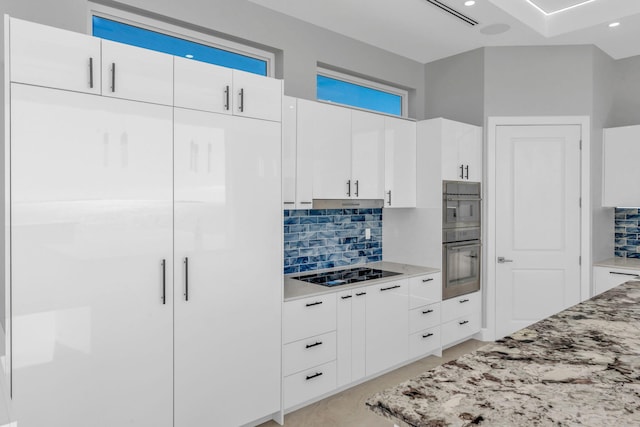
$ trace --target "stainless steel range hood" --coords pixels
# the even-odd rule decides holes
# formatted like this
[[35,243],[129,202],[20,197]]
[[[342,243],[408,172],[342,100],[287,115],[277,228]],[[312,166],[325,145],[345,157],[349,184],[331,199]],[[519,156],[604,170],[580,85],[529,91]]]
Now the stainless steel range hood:
[[315,209],[376,209],[383,208],[384,203],[384,199],[313,199],[312,208]]

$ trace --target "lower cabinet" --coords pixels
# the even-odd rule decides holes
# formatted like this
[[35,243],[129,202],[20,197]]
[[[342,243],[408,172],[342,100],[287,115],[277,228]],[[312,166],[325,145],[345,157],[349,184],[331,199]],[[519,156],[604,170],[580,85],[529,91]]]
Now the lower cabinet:
[[337,363],[337,386],[340,387],[363,378],[366,374],[365,368],[366,364],[366,307],[367,289],[357,289],[337,293]]
[[613,288],[629,280],[640,278],[640,270],[626,269],[597,266],[593,268],[594,286],[594,296]]
[[447,347],[462,340],[471,336],[480,331],[481,327],[481,291],[472,293],[442,301],[442,346]]

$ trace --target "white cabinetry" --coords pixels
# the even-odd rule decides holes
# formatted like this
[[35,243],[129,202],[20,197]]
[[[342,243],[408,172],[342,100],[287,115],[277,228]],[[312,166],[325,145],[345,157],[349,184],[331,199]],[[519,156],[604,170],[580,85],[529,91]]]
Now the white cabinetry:
[[282,105],[282,133],[283,179],[283,209],[310,209],[312,205],[312,198],[313,176],[311,168],[312,148],[309,144],[298,144],[298,99],[284,95]]
[[351,164],[351,197],[363,199],[382,199],[384,191],[384,151],[385,125],[384,116],[376,114],[355,110],[351,111],[352,119],[352,126],[351,145],[352,149]]
[[481,330],[481,291],[476,292],[449,299],[442,302],[442,346],[447,347],[473,335]]
[[[174,177],[175,312],[174,328],[175,410],[176,425],[192,426],[211,425],[242,425],[280,410],[279,388],[280,376],[277,367],[280,363],[280,256],[273,251],[274,243],[282,240],[280,229],[273,225],[280,222],[280,127],[278,123],[177,108],[174,113]],[[249,213],[256,202],[260,207],[260,215],[249,219]],[[252,259],[252,269],[246,270],[246,259]],[[219,404],[212,412],[212,395]],[[242,395],[243,399],[224,398]],[[254,239],[248,246],[243,243]]]
[[594,296],[613,288],[632,279],[638,279],[640,276],[640,270],[596,266],[593,268],[594,278]]
[[101,40],[76,33],[12,18],[6,21],[10,27],[9,48],[11,56],[10,65],[10,80],[16,82],[89,93],[101,94]]
[[283,81],[237,70],[233,70],[233,77],[234,105],[233,114],[239,116],[281,122],[281,115],[282,83]]
[[421,137],[427,138],[433,154],[440,153],[442,171],[441,174],[442,180],[482,182],[482,128],[480,127],[441,118],[426,121],[430,124],[422,128],[427,131],[422,133]]
[[174,106],[231,115],[233,98],[232,94],[233,70],[194,60],[180,57],[174,57],[174,72],[175,76],[174,99]]
[[407,278],[402,280],[394,281],[368,287],[367,291],[366,330],[366,374],[370,375],[382,371],[405,361],[408,357],[408,337],[407,333],[409,324],[408,313],[408,296],[409,287]]
[[640,180],[640,169],[637,165],[637,160],[640,156],[640,126],[628,126],[615,128],[604,129],[603,154],[603,206],[618,207],[640,207],[640,188],[637,184]]
[[399,208],[416,207],[416,122],[390,117],[384,117],[385,125],[385,163],[384,167],[385,175],[385,208]]
[[366,352],[366,302],[367,288],[361,288],[337,293],[337,369],[337,388],[359,380],[365,376]]

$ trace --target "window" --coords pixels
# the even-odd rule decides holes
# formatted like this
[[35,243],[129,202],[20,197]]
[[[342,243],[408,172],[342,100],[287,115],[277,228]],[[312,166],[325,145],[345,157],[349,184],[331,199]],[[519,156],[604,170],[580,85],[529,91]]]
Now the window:
[[317,100],[336,103],[397,116],[407,116],[407,100],[408,92],[401,89],[391,87],[333,71],[320,68],[317,75]]
[[[253,73],[265,76],[272,75],[273,54],[246,46],[231,42],[227,42],[213,37],[141,17],[135,16],[131,19],[117,17],[94,10],[100,5],[95,5],[94,9],[91,14],[92,35],[101,38],[200,61]],[[108,10],[123,16],[130,15],[123,12]]]

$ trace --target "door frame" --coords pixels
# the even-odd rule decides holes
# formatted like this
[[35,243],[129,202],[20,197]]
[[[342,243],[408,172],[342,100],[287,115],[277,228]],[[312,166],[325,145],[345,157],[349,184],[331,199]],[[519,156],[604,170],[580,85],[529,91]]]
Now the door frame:
[[496,116],[487,118],[487,128],[485,157],[486,165],[484,180],[483,198],[486,202],[483,208],[484,217],[483,224],[483,271],[484,326],[480,333],[478,338],[484,341],[492,341],[496,339],[496,267],[495,263],[496,253],[496,148],[497,126],[572,125],[577,125],[581,127],[581,174],[580,178],[581,194],[581,235],[580,302],[590,298],[591,268],[591,232],[590,167],[591,125],[589,116]]

